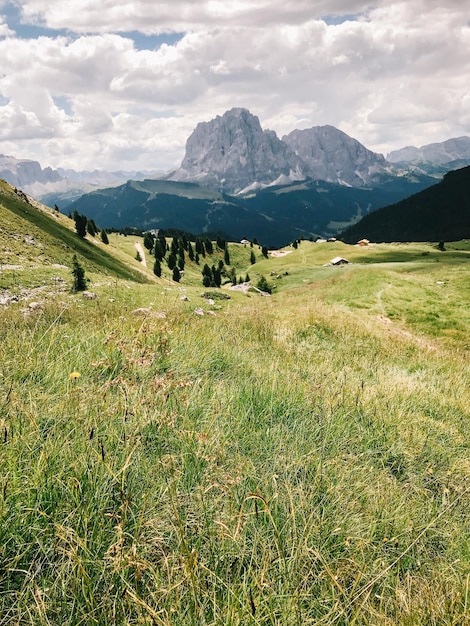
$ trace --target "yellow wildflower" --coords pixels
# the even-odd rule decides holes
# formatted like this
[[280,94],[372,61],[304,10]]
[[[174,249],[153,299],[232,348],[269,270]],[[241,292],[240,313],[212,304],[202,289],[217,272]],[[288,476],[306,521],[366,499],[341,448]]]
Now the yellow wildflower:
[[75,380],[79,378],[80,378],[81,375],[80,372],[76,371],[72,371],[74,372],[70,373],[69,377],[71,380]]

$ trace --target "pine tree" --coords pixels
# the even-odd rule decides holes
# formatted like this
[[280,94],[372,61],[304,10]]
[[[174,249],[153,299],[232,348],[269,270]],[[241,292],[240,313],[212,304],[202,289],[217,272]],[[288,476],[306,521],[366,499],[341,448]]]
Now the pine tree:
[[264,276],[261,276],[257,284],[257,288],[264,292],[271,294],[271,288],[266,279]]
[[151,251],[154,245],[154,243],[155,239],[153,234],[149,232],[146,232],[144,236],[143,243],[144,247]]
[[162,261],[165,255],[165,247],[162,247],[162,243],[160,239],[155,240],[154,255],[157,260]]
[[212,255],[213,253],[213,246],[212,241],[208,238],[206,238],[204,242],[204,246],[207,253],[207,254]]
[[188,256],[190,260],[190,261],[194,261],[195,256],[194,253],[193,246],[192,248],[191,242],[188,242]]
[[256,263],[256,258],[255,254],[253,250],[251,250],[250,259],[250,263],[252,264]]
[[179,270],[183,270],[185,265],[184,249],[180,248],[178,254],[177,265],[179,269]]
[[266,246],[262,246],[262,254],[266,259],[268,256],[268,250]]
[[76,292],[86,290],[87,286],[87,281],[86,281],[84,268],[80,264],[75,254],[72,259],[72,274],[74,279],[72,291]]
[[172,277],[174,282],[179,282],[181,277],[179,269],[175,266],[173,269],[173,275]]
[[91,236],[95,236],[97,234],[98,230],[98,229],[93,219],[87,219],[87,231]]
[[86,238],[87,228],[87,223],[88,221],[86,216],[79,214],[75,209],[72,215],[75,222],[75,228],[78,235],[82,238]]
[[154,263],[153,270],[154,274],[158,277],[161,277],[162,271],[160,260],[156,258]]
[[171,244],[170,248],[172,255],[173,253],[176,257],[179,247],[178,240],[175,238],[173,238]]
[[103,229],[101,232],[101,238],[103,243],[105,244],[109,244],[109,241],[108,236],[105,230]]
[[168,257],[168,259],[167,263],[170,270],[173,270],[176,266],[176,255],[172,252],[171,252]]
[[224,257],[224,261],[225,265],[230,265],[230,257],[228,249],[228,247],[225,248]]

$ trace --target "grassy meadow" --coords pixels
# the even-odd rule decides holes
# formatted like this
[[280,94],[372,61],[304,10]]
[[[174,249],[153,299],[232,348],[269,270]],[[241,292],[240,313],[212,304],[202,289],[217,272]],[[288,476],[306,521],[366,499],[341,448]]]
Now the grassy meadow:
[[[441,252],[432,244],[352,246],[303,242],[283,256],[263,258],[256,246],[256,264],[250,265],[250,247],[229,243],[230,258],[240,276],[249,273],[253,283],[263,274],[275,287],[272,296],[202,288],[200,266],[187,263],[182,281],[174,284],[166,267],[161,280],[152,275],[152,255],[147,256],[147,270],[134,259],[136,239],[111,234],[107,253],[143,278],[138,281],[104,272],[77,250],[96,300],[71,293],[70,259],[63,255],[61,268],[53,266],[54,251],[38,230],[34,241],[44,246],[42,263],[31,253],[32,245],[10,236],[21,228],[0,206],[2,258],[0,290],[19,296],[0,307],[0,625],[208,625],[470,625],[470,414],[469,365],[470,246],[460,241]],[[344,267],[323,266],[339,254],[352,262]],[[215,291],[230,295],[230,300],[213,297]]]

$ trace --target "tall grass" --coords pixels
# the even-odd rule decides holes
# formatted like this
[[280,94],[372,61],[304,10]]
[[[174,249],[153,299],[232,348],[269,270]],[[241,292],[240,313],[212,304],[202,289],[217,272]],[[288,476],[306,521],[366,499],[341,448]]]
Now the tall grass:
[[[111,302],[104,298],[83,304],[77,297],[48,302],[42,310],[26,316],[14,307],[1,311],[0,418],[0,624],[74,625],[85,624],[244,624],[300,625],[309,624],[470,624],[470,597],[468,374],[466,355],[412,334],[393,333],[377,318],[342,302],[333,306],[327,300],[335,294],[325,284],[325,302],[306,288],[271,299],[247,299],[225,305],[215,316],[195,316],[190,305],[169,296],[159,300],[161,315],[134,316],[128,312],[135,300]],[[131,291],[136,298],[156,296],[137,286]]]

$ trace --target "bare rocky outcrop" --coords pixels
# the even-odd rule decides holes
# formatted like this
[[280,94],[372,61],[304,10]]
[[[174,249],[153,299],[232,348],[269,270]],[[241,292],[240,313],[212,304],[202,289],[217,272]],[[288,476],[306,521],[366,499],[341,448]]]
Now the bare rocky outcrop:
[[304,179],[306,174],[302,160],[294,154],[290,147],[279,139],[274,131],[262,129],[258,118],[244,108],[233,108],[222,116],[218,116],[209,122],[200,122],[187,140],[185,156],[180,169],[173,173],[172,180],[197,182],[203,186],[229,193],[237,193],[253,185],[268,185],[277,180],[283,182]]
[[311,178],[356,187],[372,184],[377,178],[390,175],[390,167],[383,155],[370,151],[358,141],[333,126],[325,125],[303,130],[295,130],[282,138],[303,161]]

